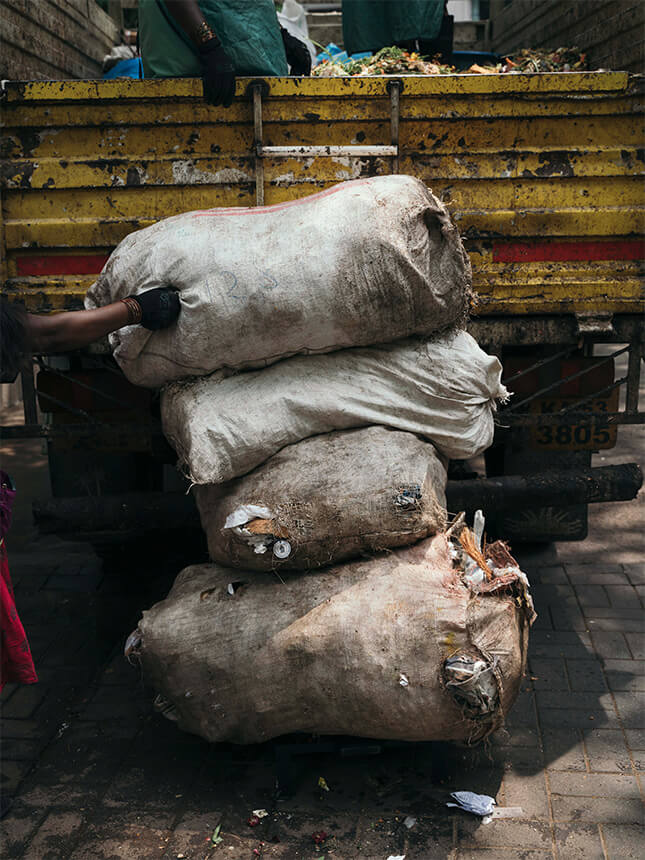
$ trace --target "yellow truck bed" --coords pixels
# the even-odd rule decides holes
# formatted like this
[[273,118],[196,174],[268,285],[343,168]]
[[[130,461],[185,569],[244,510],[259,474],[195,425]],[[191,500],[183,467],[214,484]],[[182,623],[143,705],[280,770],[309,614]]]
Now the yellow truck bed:
[[4,290],[36,312],[79,307],[84,293],[114,246],[128,233],[168,216],[196,208],[270,204],[310,194],[341,181],[394,171],[418,176],[449,206],[470,250],[480,316],[544,314],[633,314],[643,311],[644,157],[643,108],[634,77],[622,72],[502,75],[403,76],[393,90],[391,78],[268,79],[254,90],[251,79],[238,79],[235,103],[228,110],[204,104],[199,80],[7,82],[1,107],[3,172],[2,233]]

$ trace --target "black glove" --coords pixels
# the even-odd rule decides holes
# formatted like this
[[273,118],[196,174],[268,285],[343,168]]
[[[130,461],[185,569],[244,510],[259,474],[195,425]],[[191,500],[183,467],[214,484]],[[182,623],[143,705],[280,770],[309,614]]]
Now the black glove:
[[140,324],[145,328],[151,330],[158,330],[170,326],[178,317],[180,310],[180,303],[178,291],[168,288],[156,288],[144,292],[138,295],[129,297],[136,301],[141,309],[141,317]]
[[221,105],[227,108],[231,105],[235,91],[235,69],[218,38],[213,38],[200,47],[199,51],[202,67],[203,94],[207,103],[214,106]]
[[281,27],[281,33],[287,60],[291,69],[292,75],[299,76],[310,76],[312,62],[311,55],[306,45],[301,41],[289,33],[286,29]]

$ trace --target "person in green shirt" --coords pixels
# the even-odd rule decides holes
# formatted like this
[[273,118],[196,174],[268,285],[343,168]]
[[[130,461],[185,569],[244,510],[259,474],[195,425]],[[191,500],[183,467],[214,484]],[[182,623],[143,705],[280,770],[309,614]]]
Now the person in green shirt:
[[348,54],[367,51],[376,52],[382,48],[395,45],[427,54],[441,48],[437,43],[444,21],[445,0],[342,0],[342,15],[344,47]]
[[228,107],[233,99],[236,75],[267,76],[287,76],[290,68],[293,75],[309,75],[311,68],[311,58],[307,47],[279,25],[273,0],[139,0],[139,38],[145,78],[202,76],[204,97],[209,104]]

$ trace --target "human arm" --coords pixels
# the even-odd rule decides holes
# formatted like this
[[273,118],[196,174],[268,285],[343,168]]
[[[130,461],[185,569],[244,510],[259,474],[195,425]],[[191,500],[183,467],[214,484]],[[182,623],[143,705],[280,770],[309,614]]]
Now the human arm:
[[96,309],[66,312],[50,315],[38,315],[28,314],[26,319],[27,337],[31,351],[37,354],[48,354],[71,351],[85,346],[124,326],[140,323],[143,327],[153,330],[164,328],[176,320],[180,309],[179,297],[176,291],[165,288],[157,288]]
[[206,20],[196,0],[165,0],[165,5],[168,12],[185,33],[198,51],[202,66],[203,96],[209,104],[227,107],[232,103],[235,90],[235,70],[218,37]]

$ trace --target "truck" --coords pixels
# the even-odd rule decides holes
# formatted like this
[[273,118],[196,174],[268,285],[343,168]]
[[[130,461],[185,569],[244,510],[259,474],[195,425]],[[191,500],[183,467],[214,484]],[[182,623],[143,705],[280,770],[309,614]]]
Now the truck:
[[[592,454],[619,445],[619,425],[643,423],[638,390],[643,352],[644,166],[642,78],[625,71],[537,74],[462,74],[433,76],[237,79],[235,100],[229,110],[205,104],[199,79],[3,82],[0,105],[2,128],[2,292],[38,314],[76,309],[117,243],[131,232],[180,212],[213,207],[270,205],[311,194],[345,180],[394,172],[417,176],[449,207],[470,255],[476,294],[469,329],[483,347],[501,358],[512,400],[498,411],[495,441],[480,464],[451,463],[448,497],[450,511],[485,509],[489,528],[515,541],[581,540],[587,535],[587,504],[635,497],[643,478],[636,463],[592,468]],[[195,511],[172,467],[175,456],[161,433],[157,394],[129,384],[102,343],[70,355],[34,359],[35,373],[23,372],[24,425],[1,427],[2,439],[41,437],[48,445],[53,501],[35,504],[42,529],[99,539],[196,522]]]

